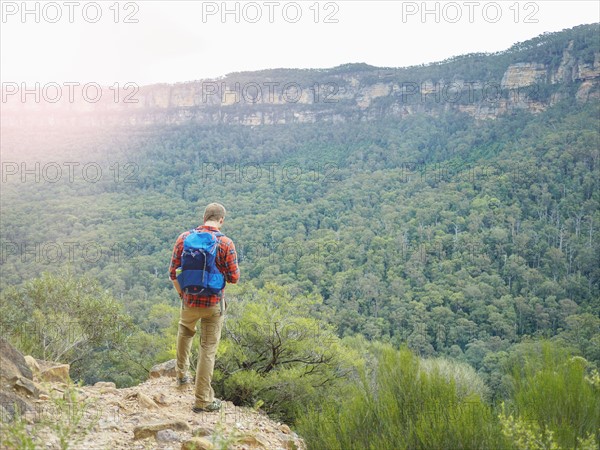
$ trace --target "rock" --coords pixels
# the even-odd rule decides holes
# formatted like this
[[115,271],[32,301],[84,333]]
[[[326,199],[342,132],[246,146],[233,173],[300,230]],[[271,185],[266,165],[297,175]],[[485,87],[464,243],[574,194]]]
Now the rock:
[[27,412],[34,412],[35,410],[33,405],[28,401],[14,392],[8,391],[0,391],[0,404],[3,408],[2,415],[2,420],[12,421],[15,415],[21,415]]
[[29,355],[25,355],[24,358],[28,366],[34,374],[40,372],[40,367],[36,359]]
[[189,431],[189,426],[186,422],[180,421],[168,421],[166,422],[161,422],[150,424],[141,425],[134,427],[134,439],[143,439],[149,437],[156,436],[158,431],[170,429],[170,430],[185,431]]
[[158,409],[158,405],[151,398],[144,394],[140,392],[137,396],[138,402],[139,403],[141,407],[148,409]]
[[38,398],[40,394],[49,395],[49,393],[46,386],[45,386],[34,381],[33,382],[34,386],[37,388],[38,392]]
[[19,377],[15,383],[14,386],[16,390],[21,392],[26,395],[30,395],[37,398],[39,394],[39,391],[32,380],[23,377]]
[[93,388],[99,388],[101,394],[106,393],[113,393],[117,392],[117,389],[115,383],[111,382],[102,382],[102,381],[94,384]]
[[149,373],[150,378],[156,378],[164,376],[169,377],[176,377],[176,361],[177,360],[173,359],[156,365],[151,368],[150,375]]
[[163,393],[157,393],[159,394],[154,394],[152,398],[158,404],[162,406],[164,406],[168,405],[165,394]]
[[179,434],[170,429],[165,429],[167,430],[161,430],[157,432],[155,437],[156,441],[161,442],[172,442],[179,441]]
[[117,401],[116,404],[119,409],[123,411],[128,411],[129,409],[125,403],[120,401]]
[[384,96],[388,96],[393,89],[392,83],[376,83],[365,87],[362,89],[356,100],[360,108],[367,108],[371,103],[373,99]]
[[260,447],[269,448],[270,444],[266,437],[260,433],[258,434],[253,434],[244,436],[239,442],[245,444],[256,447]]
[[546,65],[539,63],[517,63],[509,66],[506,71],[501,81],[501,85],[502,89],[517,89],[532,85],[538,82],[543,82],[547,76]]
[[[33,375],[23,355],[4,338],[0,336],[0,405],[2,408],[0,411],[2,421],[12,421],[16,415],[24,415],[29,412],[34,412],[34,406],[25,396],[38,394],[38,390],[33,381]],[[13,391],[10,387],[14,387],[17,389]]]
[[7,383],[12,386],[21,376],[33,381],[33,374],[22,354],[5,339],[0,336],[0,380],[3,385]]
[[283,424],[279,426],[279,430],[284,433],[286,434],[290,434],[291,432],[291,430],[288,425],[284,424]]
[[69,375],[70,365],[68,364],[59,364],[41,370],[39,377],[41,380],[51,382],[60,382],[68,384],[71,380]]
[[198,437],[208,436],[212,434],[213,433],[213,429],[208,427],[200,427],[193,431],[193,436]]
[[39,396],[39,400],[46,401],[50,399],[49,395],[45,394],[40,394]]
[[212,450],[214,447],[212,443],[206,439],[202,437],[194,437],[187,441],[182,444],[181,450]]

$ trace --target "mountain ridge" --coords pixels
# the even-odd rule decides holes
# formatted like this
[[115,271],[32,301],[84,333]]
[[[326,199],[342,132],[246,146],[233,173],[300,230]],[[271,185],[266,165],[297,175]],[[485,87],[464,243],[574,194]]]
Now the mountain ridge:
[[[297,123],[335,123],[353,121],[372,121],[387,117],[401,118],[414,114],[438,115],[450,111],[468,114],[477,119],[493,119],[501,115],[524,110],[536,114],[566,99],[582,103],[600,98],[600,44],[596,39],[600,24],[590,24],[555,33],[547,33],[525,42],[516,44],[503,52],[460,55],[437,63],[401,68],[381,68],[362,63],[349,63],[329,69],[274,69],[251,72],[237,72],[218,78],[171,84],[166,83],[138,86],[133,83],[104,87],[92,82],[75,86],[54,84],[34,87],[34,94],[23,94],[24,86],[14,83],[4,86],[3,128],[31,127],[53,125],[104,127],[196,124],[239,124],[252,126]],[[30,100],[35,95],[42,100],[38,103]]]

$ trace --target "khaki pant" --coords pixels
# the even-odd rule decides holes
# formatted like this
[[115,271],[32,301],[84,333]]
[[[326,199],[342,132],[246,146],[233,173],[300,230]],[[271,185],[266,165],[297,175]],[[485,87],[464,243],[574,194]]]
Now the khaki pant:
[[227,302],[223,298],[224,306],[223,316],[221,313],[219,304],[212,307],[195,307],[189,308],[182,304],[177,341],[177,377],[182,378],[189,371],[189,355],[196,329],[196,324],[200,319],[201,339],[196,372],[195,387],[195,406],[204,407],[214,401],[214,392],[211,385],[217,348],[219,344],[224,317],[224,313],[227,307]]

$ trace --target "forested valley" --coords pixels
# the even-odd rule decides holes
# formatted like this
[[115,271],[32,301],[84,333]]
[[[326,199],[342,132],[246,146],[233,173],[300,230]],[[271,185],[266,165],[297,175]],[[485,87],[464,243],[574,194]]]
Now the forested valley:
[[[73,376],[87,384],[106,379],[128,387],[146,378],[151,365],[174,358],[180,303],[166,272],[178,233],[199,226],[204,205],[217,200],[228,209],[222,231],[236,242],[242,276],[239,284],[225,289],[230,308],[218,353],[214,384],[217,395],[241,405],[257,406],[294,427],[311,448],[523,448],[597,448],[600,441],[600,157],[599,100],[580,102],[571,94],[539,114],[519,109],[486,121],[453,110],[368,121],[276,125],[188,124],[103,130],[59,129],[53,131],[4,133],[2,144],[2,299],[0,305],[2,333],[22,351],[43,359],[70,362]],[[536,47],[549,65],[559,50],[550,42]],[[597,40],[577,51],[597,50]]]

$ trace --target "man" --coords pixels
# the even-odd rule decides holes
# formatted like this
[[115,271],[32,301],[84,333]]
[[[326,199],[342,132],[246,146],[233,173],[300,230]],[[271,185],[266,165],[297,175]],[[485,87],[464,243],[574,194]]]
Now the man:
[[[181,312],[177,340],[177,381],[180,386],[191,382],[188,372],[189,368],[189,354],[195,333],[196,324],[200,319],[201,340],[196,373],[194,412],[215,411],[221,409],[221,401],[215,398],[213,389],[211,385],[214,367],[216,351],[220,340],[225,311],[227,307],[222,290],[219,294],[203,295],[183,292],[177,279],[177,270],[181,265],[181,261],[185,238],[192,232],[188,230],[179,236],[175,245],[170,265],[169,276],[182,300]],[[211,203],[206,207],[203,218],[204,224],[195,229],[204,232],[209,232],[215,236],[218,242],[216,257],[216,265],[227,283],[237,283],[240,274],[237,261],[237,256],[234,244],[231,239],[219,233],[224,221],[226,211],[223,205],[216,203]]]

